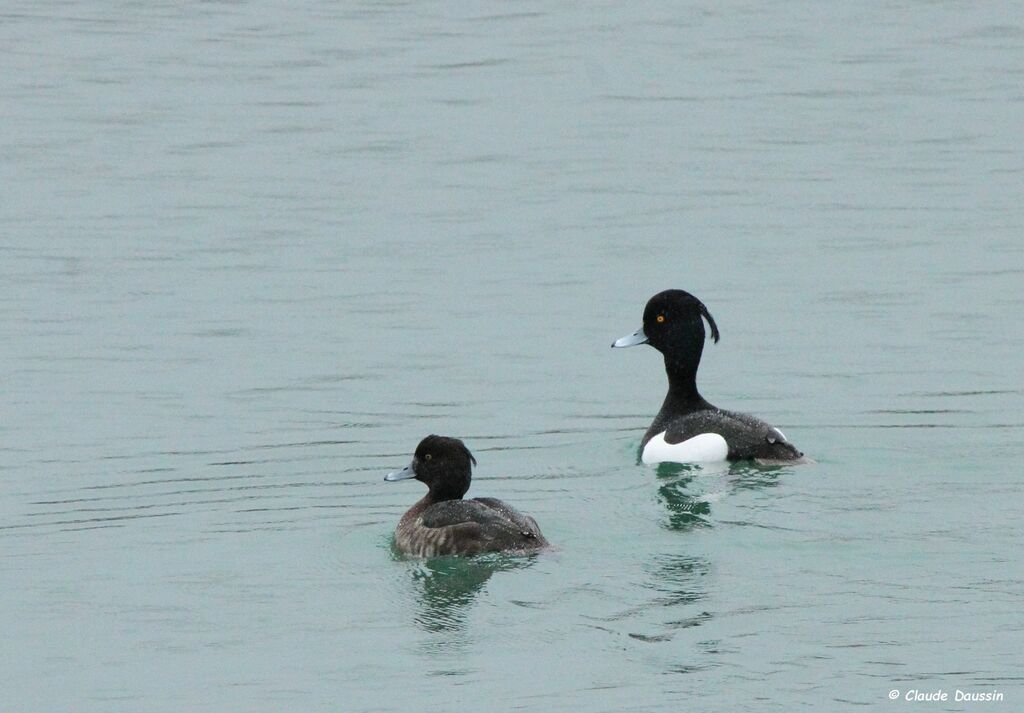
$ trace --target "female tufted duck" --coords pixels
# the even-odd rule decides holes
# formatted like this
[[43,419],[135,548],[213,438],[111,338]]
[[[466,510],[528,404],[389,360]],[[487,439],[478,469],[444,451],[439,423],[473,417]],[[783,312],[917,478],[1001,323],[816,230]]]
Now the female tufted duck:
[[643,438],[641,458],[644,463],[673,462],[685,463],[730,460],[755,460],[763,462],[790,462],[802,460],[804,455],[789,442],[780,430],[750,415],[722,410],[707,402],[699,393],[696,386],[696,376],[705,340],[705,330],[702,317],[708,321],[714,342],[719,341],[719,330],[703,302],[683,290],[667,290],[653,296],[646,305],[641,329],[614,342],[611,347],[626,347],[648,343],[663,354],[669,385],[669,390],[661,409]]
[[470,487],[472,465],[476,465],[475,459],[460,439],[431,435],[421,441],[409,466],[402,470],[386,474],[385,481],[394,481],[414,478],[428,485],[428,493],[404,514],[395,530],[395,544],[402,553],[413,556],[473,555],[488,552],[532,552],[548,546],[534,518],[520,513],[503,501],[492,498],[461,499]]

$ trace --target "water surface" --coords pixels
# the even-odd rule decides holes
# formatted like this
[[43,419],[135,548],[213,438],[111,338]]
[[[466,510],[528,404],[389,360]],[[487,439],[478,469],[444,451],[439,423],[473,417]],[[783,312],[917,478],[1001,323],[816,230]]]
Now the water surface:
[[[0,429],[4,658],[0,679],[8,711],[529,709],[611,711],[848,709],[886,706],[890,689],[1003,691],[1005,711],[1022,706],[1021,454],[1024,431],[1021,384],[1024,156],[1020,142],[1024,25],[999,9],[963,4],[814,5],[473,3],[441,8],[428,3],[77,3],[9,1],[1,10],[0,135],[0,351],[4,412]],[[635,451],[664,394],[664,375],[654,350],[610,351],[610,341],[637,328],[646,298],[667,286],[692,290],[710,307],[723,339],[707,348],[699,382],[709,401],[769,419],[819,462],[805,467],[645,468]],[[401,561],[390,550],[391,529],[422,487],[382,482],[429,432],[461,436],[479,459],[472,493],[505,498],[535,515],[557,550],[529,559]],[[971,710],[951,701],[928,710]]]

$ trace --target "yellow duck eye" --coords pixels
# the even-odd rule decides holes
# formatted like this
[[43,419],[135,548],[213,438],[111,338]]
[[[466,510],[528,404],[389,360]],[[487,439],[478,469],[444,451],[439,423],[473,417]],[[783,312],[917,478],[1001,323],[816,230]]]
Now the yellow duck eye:
[[657,323],[662,323],[665,321],[665,317],[663,314],[659,314],[656,319]]

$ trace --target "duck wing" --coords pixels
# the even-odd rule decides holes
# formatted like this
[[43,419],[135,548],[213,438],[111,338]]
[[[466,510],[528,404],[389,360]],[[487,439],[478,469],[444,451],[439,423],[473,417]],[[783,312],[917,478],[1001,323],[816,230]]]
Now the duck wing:
[[432,530],[430,539],[436,543],[438,554],[472,554],[505,550],[537,549],[547,544],[533,518],[521,514],[501,501],[490,498],[467,500],[451,500],[433,504],[423,511],[419,519],[422,526]]
[[793,461],[801,458],[803,454],[789,442],[782,431],[755,417],[747,414],[713,408],[694,412],[672,420],[665,429],[664,439],[667,444],[677,444],[704,433],[717,433],[724,438],[728,447],[727,460]]
[[495,498],[475,498],[474,501],[484,504],[489,508],[499,513],[507,520],[512,523],[522,532],[527,535],[542,541],[546,542],[535,519],[531,516],[521,513],[514,508],[503,501]]
[[730,445],[729,460],[756,460],[769,462],[798,460],[804,455],[790,442],[782,431],[762,420],[748,414],[726,411],[722,411],[725,422],[729,423],[731,432],[726,438]]

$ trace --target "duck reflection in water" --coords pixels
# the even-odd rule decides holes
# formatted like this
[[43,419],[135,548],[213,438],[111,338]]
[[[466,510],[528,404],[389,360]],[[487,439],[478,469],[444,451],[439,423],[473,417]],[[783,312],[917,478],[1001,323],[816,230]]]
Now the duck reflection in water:
[[[649,567],[652,580],[650,586],[659,593],[659,598],[652,603],[663,606],[677,606],[694,604],[706,598],[705,578],[711,569],[709,561],[704,557],[673,553],[665,553],[654,558]],[[678,628],[695,625],[692,621],[696,618],[696,625],[708,617],[697,614],[692,617],[684,617],[674,622]]]
[[666,527],[671,530],[684,531],[711,525],[712,502],[727,494],[745,490],[754,490],[778,486],[779,476],[790,469],[786,466],[757,464],[748,462],[712,464],[682,464],[665,462],[657,466],[657,477],[661,483],[658,488],[658,499],[667,509]]
[[658,500],[665,506],[667,513],[666,527],[671,530],[685,531],[698,527],[710,526],[709,518],[711,511],[710,504],[706,498],[707,494],[706,488],[698,487],[698,478],[707,472],[701,465],[664,462],[658,465],[657,470],[658,479],[661,483],[658,488]]
[[[493,574],[527,567],[534,561],[534,556],[511,556],[500,552],[472,557],[449,556],[409,562],[411,579],[417,590],[416,597],[420,605],[414,620],[420,627],[429,632],[458,632],[464,630],[470,607]],[[400,559],[401,553],[396,550],[395,557]]]

